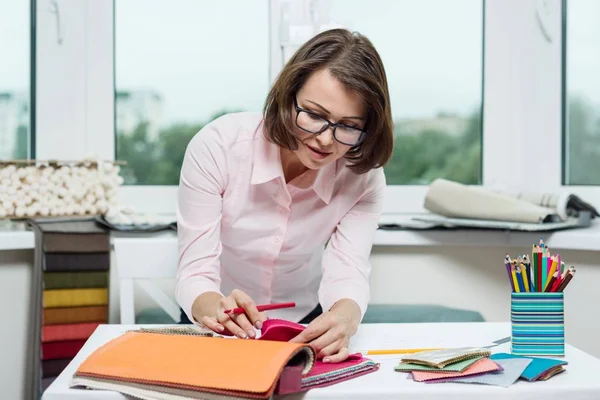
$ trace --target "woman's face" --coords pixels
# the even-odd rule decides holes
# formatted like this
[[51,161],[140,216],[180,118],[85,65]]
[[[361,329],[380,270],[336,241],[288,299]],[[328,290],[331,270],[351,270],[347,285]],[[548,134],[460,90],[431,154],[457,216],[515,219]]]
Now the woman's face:
[[333,123],[341,123],[349,128],[337,128],[336,136],[341,140],[348,143],[354,135],[365,127],[367,110],[363,101],[357,94],[347,89],[331,75],[328,69],[323,69],[313,73],[296,95],[297,106],[311,113],[300,113],[299,119],[295,107],[292,114],[294,118],[294,132],[299,142],[298,148],[295,153],[304,166],[310,169],[318,169],[343,157],[352,146],[341,143],[334,138],[333,132],[334,128],[330,127],[318,135],[310,133],[297,126],[296,121],[304,127],[319,126],[324,123],[321,117]]

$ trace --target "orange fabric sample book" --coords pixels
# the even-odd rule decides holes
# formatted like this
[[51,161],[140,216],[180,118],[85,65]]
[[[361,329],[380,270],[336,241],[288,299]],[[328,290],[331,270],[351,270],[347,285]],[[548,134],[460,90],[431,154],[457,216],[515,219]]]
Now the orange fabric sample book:
[[304,326],[281,320],[267,320],[262,330],[264,335],[258,339],[238,339],[234,337],[216,337],[174,330],[173,332],[140,330],[127,332],[94,351],[79,367],[71,381],[70,386],[113,391],[148,400],[211,399],[233,398],[248,399],[268,399],[274,394],[281,394],[301,392],[316,387],[326,386],[375,371],[379,368],[378,364],[357,354],[352,355],[343,363],[324,363],[316,358],[315,350],[307,344],[289,342],[289,336]]
[[199,395],[207,394],[225,395],[260,399],[269,397],[273,394],[280,375],[284,367],[289,364],[303,365],[307,370],[314,364],[314,352],[308,345],[285,342],[250,340],[184,335],[171,335],[143,332],[128,332],[100,348],[81,364],[76,373],[75,378],[92,378],[162,386],[166,389],[178,389],[186,391],[195,392]]

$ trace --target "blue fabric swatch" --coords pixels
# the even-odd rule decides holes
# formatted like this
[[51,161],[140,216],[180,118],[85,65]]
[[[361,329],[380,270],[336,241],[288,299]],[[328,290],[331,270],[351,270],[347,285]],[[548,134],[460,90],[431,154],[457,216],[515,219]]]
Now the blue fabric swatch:
[[568,365],[567,361],[563,360],[546,358],[535,357],[519,356],[506,353],[491,354],[490,359],[497,361],[505,359],[519,358],[523,358],[532,360],[520,376],[529,381],[535,381],[542,375],[553,368],[559,365]]
[[508,387],[515,383],[527,367],[533,360],[522,358],[514,358],[510,359],[497,359],[493,361],[503,367],[503,371],[498,373],[492,373],[469,377],[459,378],[452,378],[444,381],[449,382],[477,384],[497,385],[496,386]]

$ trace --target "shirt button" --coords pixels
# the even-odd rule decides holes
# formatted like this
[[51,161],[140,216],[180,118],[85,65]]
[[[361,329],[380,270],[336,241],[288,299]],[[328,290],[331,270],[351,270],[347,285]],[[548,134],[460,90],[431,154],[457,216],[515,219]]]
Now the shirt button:
[[275,243],[279,243],[281,239],[280,236],[276,236],[275,239]]
[[285,213],[287,211],[285,207],[281,206],[280,207],[279,209],[281,213]]

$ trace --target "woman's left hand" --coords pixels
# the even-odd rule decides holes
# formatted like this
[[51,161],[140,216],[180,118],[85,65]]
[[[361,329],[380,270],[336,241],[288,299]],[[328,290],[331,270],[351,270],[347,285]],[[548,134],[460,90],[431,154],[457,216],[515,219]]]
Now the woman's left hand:
[[348,299],[344,299],[337,302],[329,311],[322,314],[311,322],[302,332],[289,341],[299,343],[308,343],[314,348],[317,354],[317,358],[323,358],[323,362],[332,362],[332,363],[344,361],[349,356],[348,349],[350,339],[356,332],[360,317],[360,309],[354,301]]

